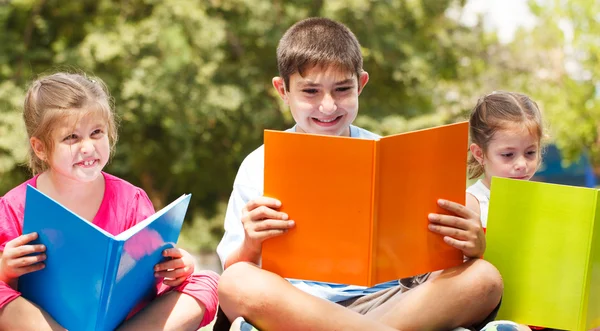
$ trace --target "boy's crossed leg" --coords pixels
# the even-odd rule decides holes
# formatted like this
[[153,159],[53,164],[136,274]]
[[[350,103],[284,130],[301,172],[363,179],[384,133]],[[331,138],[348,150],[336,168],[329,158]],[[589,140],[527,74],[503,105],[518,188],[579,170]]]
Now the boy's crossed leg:
[[487,316],[495,309],[500,301],[502,290],[501,278],[497,270],[485,260],[475,259],[458,266],[433,275],[423,284],[405,293],[398,291],[383,303],[372,305],[359,305],[359,300],[337,304],[307,294],[297,289],[283,278],[248,263],[238,263],[230,267],[223,273],[219,286],[219,296],[221,300],[221,307],[230,320],[242,316],[261,330],[310,330],[314,329],[331,330],[446,330],[461,326],[477,325],[487,320]]

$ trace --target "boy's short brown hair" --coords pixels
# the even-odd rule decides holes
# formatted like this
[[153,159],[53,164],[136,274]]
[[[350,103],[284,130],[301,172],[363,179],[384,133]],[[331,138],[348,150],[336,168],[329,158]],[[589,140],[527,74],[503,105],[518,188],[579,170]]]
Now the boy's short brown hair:
[[301,76],[305,70],[317,66],[323,68],[332,66],[344,71],[356,73],[357,77],[362,72],[363,60],[359,43],[355,35],[345,25],[326,18],[309,18],[298,22],[288,29],[279,42],[277,49],[277,59],[279,74],[283,79],[287,90],[289,91],[289,77],[297,71]]

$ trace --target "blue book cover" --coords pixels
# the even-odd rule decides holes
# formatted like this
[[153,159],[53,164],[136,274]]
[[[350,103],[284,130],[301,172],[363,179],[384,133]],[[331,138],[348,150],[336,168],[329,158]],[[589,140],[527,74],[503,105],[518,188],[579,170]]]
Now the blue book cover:
[[156,286],[162,279],[154,277],[154,266],[166,259],[162,255],[163,250],[174,246],[178,239],[181,228],[189,203],[191,195],[184,195],[145,220],[115,236],[78,216],[35,188],[27,186],[23,233],[37,232],[39,237],[34,243],[45,244],[47,257],[44,269],[21,276],[18,283],[19,290],[26,299],[36,304],[49,313],[59,324],[70,330],[113,330],[126,318],[128,314],[141,300],[154,293]]

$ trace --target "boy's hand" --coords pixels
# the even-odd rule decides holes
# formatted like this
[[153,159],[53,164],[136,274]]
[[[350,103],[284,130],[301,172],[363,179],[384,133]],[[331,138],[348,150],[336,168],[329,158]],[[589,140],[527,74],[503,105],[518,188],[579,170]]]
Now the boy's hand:
[[[44,245],[39,244],[35,245],[26,245],[30,242],[38,237],[37,233],[33,232],[25,235],[22,235],[8,242],[5,247],[0,259],[0,281],[4,281],[5,283],[9,283],[21,276],[25,274],[39,270],[45,267],[44,263],[40,263],[46,259],[46,254],[43,253],[46,249]],[[33,253],[41,253],[36,255],[30,256],[28,255]]]
[[163,252],[163,256],[173,258],[169,260],[158,264],[154,267],[155,277],[160,277],[164,278],[163,282],[165,285],[175,287],[181,285],[194,271],[195,266],[193,257],[187,252],[185,250],[174,247],[174,248],[165,249]]
[[455,215],[429,214],[429,229],[433,232],[444,235],[444,241],[451,246],[461,250],[466,257],[473,258],[478,258],[482,256],[485,250],[485,237],[478,214],[464,206],[454,202],[440,199],[437,205]]
[[254,251],[260,251],[264,240],[280,235],[286,232],[294,226],[294,221],[288,220],[288,215],[282,212],[275,210],[281,207],[281,202],[275,199],[266,197],[260,197],[248,202],[242,211],[242,223],[244,227],[245,235],[244,243]]

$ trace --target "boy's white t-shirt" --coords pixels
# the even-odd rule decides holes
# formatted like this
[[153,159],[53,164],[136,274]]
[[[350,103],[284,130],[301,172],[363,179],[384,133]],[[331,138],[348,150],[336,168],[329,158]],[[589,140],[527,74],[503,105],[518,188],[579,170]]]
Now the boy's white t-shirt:
[[490,189],[485,186],[481,180],[478,180],[477,182],[467,188],[466,192],[472,195],[479,201],[480,211],[480,217],[483,229],[487,227],[487,222],[489,205],[490,197]]
[[[242,163],[236,176],[227,209],[224,223],[225,233],[217,248],[217,252],[223,266],[228,256],[244,242],[244,230],[241,221],[241,211],[248,201],[263,196],[264,186],[264,144],[247,156]],[[354,297],[376,292],[383,289],[398,285],[399,281],[393,281],[381,284],[368,288],[361,286],[336,284],[289,279],[290,283],[307,293],[333,302],[337,302]],[[377,140],[380,136],[355,126],[350,126],[350,137]],[[294,127],[285,131],[296,131]]]

